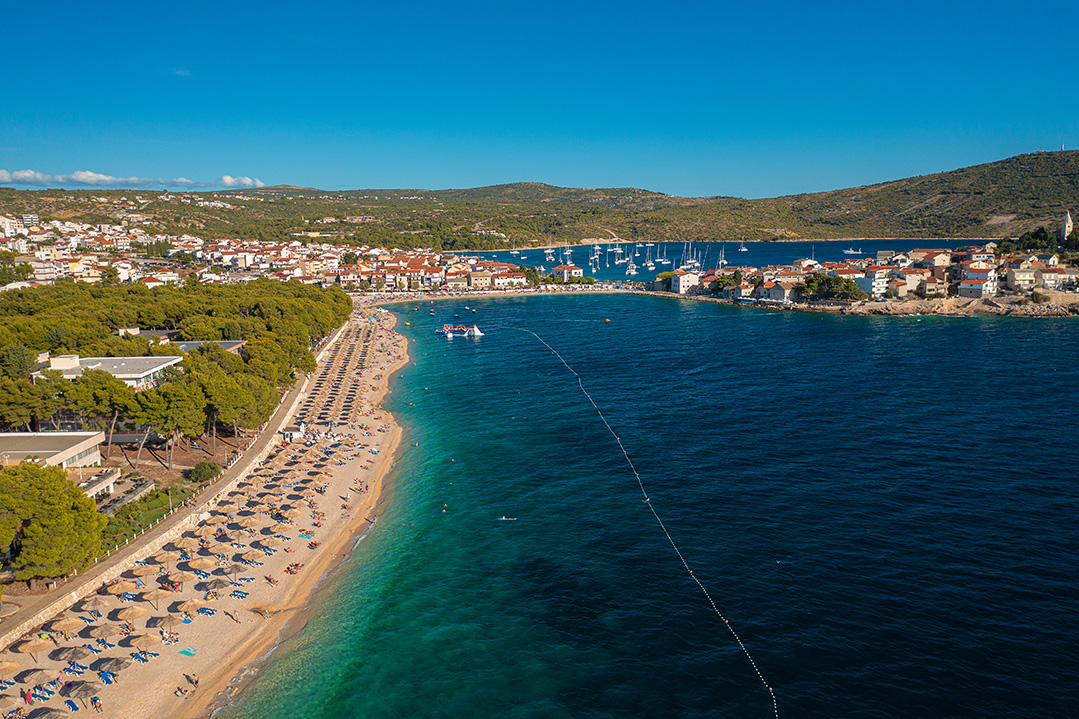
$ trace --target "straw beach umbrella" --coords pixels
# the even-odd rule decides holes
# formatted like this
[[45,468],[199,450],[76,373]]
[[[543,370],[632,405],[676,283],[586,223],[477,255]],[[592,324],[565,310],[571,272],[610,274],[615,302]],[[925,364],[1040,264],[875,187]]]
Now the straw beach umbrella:
[[239,573],[244,572],[247,568],[243,565],[238,563],[234,563],[227,567],[221,569],[223,574],[232,575],[234,580]]
[[116,634],[119,633],[119,628],[111,624],[103,624],[92,627],[88,632],[89,636],[93,638],[107,638]]
[[134,605],[120,610],[117,614],[118,618],[125,621],[132,621],[140,618],[148,614],[149,610],[142,606]]
[[279,511],[279,515],[289,518],[295,518],[300,515],[304,513],[302,509],[295,507],[290,507]]
[[176,561],[180,556],[180,552],[168,550],[166,551],[162,551],[155,555],[154,556],[155,561],[163,565],[167,568],[172,563]]
[[98,594],[94,594],[82,600],[82,606],[84,610],[100,610],[112,606],[112,602],[108,597]]
[[261,519],[253,515],[251,516],[244,517],[237,522],[240,527],[247,528],[252,528],[258,526],[262,523]]
[[130,645],[143,650],[160,643],[160,639],[157,635],[151,634],[144,634],[140,635],[137,635],[131,639],[129,643]]
[[120,581],[108,586],[106,591],[110,594],[115,595],[119,595],[125,593],[129,593],[137,590],[140,588],[134,582],[128,581]]
[[5,679],[7,675],[14,671],[18,670],[20,665],[15,662],[7,660],[2,660],[0,663],[0,680]]
[[192,612],[202,608],[207,604],[204,601],[196,599],[191,599],[182,603],[177,607],[180,612]]
[[269,530],[271,534],[281,534],[285,532],[290,531],[295,529],[294,525],[289,524],[281,522],[278,522],[271,526]]
[[84,627],[85,623],[81,620],[75,617],[67,616],[60,619],[52,621],[49,625],[49,630],[68,634],[66,633],[76,632]]
[[263,546],[268,547],[274,547],[284,543],[286,540],[283,539],[277,536],[272,536],[268,537],[259,539],[259,543]]
[[22,653],[29,653],[36,663],[38,660],[36,655],[42,651],[53,647],[54,645],[51,641],[35,636],[12,648]]
[[205,520],[205,524],[210,525],[215,525],[225,523],[229,521],[227,516],[223,514],[217,514]]
[[217,565],[215,561],[207,557],[197,557],[185,563],[190,569],[202,571],[212,568]]
[[168,599],[172,594],[172,592],[163,588],[159,588],[146,592],[142,593],[141,598],[146,601],[150,601],[154,605],[155,609],[159,609],[158,602],[162,599]]
[[193,581],[196,577],[196,575],[190,572],[178,571],[170,574],[168,576],[169,581],[179,585],[182,592],[182,585],[187,582]]
[[61,694],[70,698],[83,700],[84,707],[88,708],[87,699],[101,691],[104,685],[100,682],[96,681],[83,681],[79,682],[75,682],[64,687]]
[[216,578],[209,581],[204,584],[205,589],[210,591],[222,589],[232,585],[232,583],[225,579],[221,578]]
[[265,559],[266,555],[263,551],[256,549],[250,549],[241,555],[242,558],[247,561],[258,561]]
[[131,573],[138,577],[149,576],[147,575],[156,574],[159,570],[159,568],[151,565],[140,565],[132,569]]
[[42,682],[50,680],[56,677],[57,671],[48,669],[38,668],[27,672],[22,676],[21,681],[32,686]]
[[217,532],[216,528],[212,526],[207,525],[198,528],[194,533],[199,537],[205,538],[209,538],[214,536]]
[[197,538],[186,536],[173,542],[173,545],[181,549],[189,549],[197,547],[200,544]]
[[183,624],[184,619],[176,615],[169,615],[158,619],[155,623],[155,627],[165,628],[169,628]]
[[64,647],[59,649],[53,653],[53,657],[58,660],[65,661],[78,661],[94,654],[91,650],[84,646],[74,646],[72,647]]
[[128,667],[133,661],[125,657],[110,657],[99,661],[96,666],[96,671],[118,672]]
[[59,709],[55,707],[42,707],[42,708],[34,710],[30,716],[33,719],[65,719],[68,715],[68,711]]

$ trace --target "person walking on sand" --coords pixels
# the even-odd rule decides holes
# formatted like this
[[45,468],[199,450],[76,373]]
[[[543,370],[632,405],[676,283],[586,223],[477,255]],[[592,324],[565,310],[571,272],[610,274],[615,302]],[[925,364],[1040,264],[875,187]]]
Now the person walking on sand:
[[195,688],[197,689],[199,685],[199,678],[196,674],[192,674],[190,680],[194,687]]

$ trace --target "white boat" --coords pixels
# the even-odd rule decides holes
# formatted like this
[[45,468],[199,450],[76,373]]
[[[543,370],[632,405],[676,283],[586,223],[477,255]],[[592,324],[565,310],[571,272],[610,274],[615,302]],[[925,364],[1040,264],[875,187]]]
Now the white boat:
[[743,252],[748,251],[748,248],[745,248],[744,241],[740,243],[739,252]]
[[856,250],[852,248],[847,249],[842,251],[844,255],[860,255],[864,252],[860,249]]

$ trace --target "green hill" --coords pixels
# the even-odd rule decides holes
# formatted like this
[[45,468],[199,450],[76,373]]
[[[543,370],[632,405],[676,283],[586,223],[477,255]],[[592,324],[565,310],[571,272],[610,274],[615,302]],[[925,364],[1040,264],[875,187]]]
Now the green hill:
[[1066,210],[1079,210],[1079,151],[1033,153],[966,168],[849,189],[753,200],[730,197],[682,198],[635,188],[564,188],[532,182],[448,190],[398,189],[331,191],[287,186],[197,193],[176,193],[169,199],[157,192],[81,190],[0,191],[0,212],[18,215],[33,211],[45,219],[73,219],[96,223],[115,222],[133,214],[151,218],[150,229],[209,237],[284,239],[301,232],[322,234],[329,241],[454,249],[503,247],[511,241],[521,245],[612,238],[682,241],[792,238],[933,237],[1009,237],[1045,224],[1056,225]]

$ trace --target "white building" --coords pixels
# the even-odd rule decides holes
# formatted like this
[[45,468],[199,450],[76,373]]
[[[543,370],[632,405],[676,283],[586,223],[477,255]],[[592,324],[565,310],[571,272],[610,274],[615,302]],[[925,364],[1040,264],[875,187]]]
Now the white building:
[[698,274],[681,270],[676,270],[671,277],[671,291],[678,294],[686,294],[695,287],[700,284],[700,278]]

